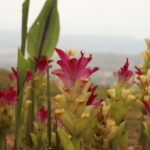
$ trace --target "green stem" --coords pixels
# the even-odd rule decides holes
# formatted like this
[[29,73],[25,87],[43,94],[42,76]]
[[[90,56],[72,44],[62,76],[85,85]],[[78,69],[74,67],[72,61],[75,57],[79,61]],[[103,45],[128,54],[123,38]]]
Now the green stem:
[[18,150],[19,148],[20,134],[21,120],[20,122],[21,118],[21,110],[22,106],[23,94],[23,89],[24,89],[23,87],[21,91],[19,88],[19,81],[18,79],[17,92],[17,100],[15,114],[15,137],[14,150]]
[[[6,150],[6,142],[5,137],[6,137],[5,133],[2,133],[0,136],[0,150]],[[1,130],[1,132],[2,132],[2,131]]]
[[34,80],[33,78],[31,85],[32,85],[31,90],[31,104],[28,111],[27,121],[26,132],[26,144],[30,147],[32,147],[33,144],[32,141],[30,134],[31,133],[35,132],[34,131],[34,116],[35,112],[34,114],[35,110],[35,101],[34,88],[35,84],[34,86]]
[[21,46],[21,50],[24,57],[25,54],[26,43],[27,29],[28,20],[29,8],[30,0],[25,0],[23,4],[22,13],[22,33],[21,37],[22,35]]
[[[19,89],[19,81],[18,79],[17,90],[17,95],[18,97],[16,105],[16,110],[15,125],[15,137],[14,150],[18,150],[19,148],[19,143],[20,125],[21,127],[20,122],[21,124],[20,120],[22,104],[23,97],[23,93],[21,93],[21,91],[23,88],[22,86],[22,89]],[[22,36],[21,45],[21,49],[23,56],[25,53],[25,48],[26,42],[27,28],[28,16],[29,8],[30,0],[25,0],[23,4],[22,11]],[[20,96],[21,94],[21,98]]]
[[50,91],[50,85],[49,72],[49,68],[47,68],[47,104],[48,118],[47,128],[48,142],[48,150],[51,150],[52,148],[51,130],[52,130],[51,127],[51,106]]
[[57,126],[58,128],[57,121],[57,116],[55,114],[56,125],[55,129],[56,137],[56,149],[54,150],[59,150],[59,137],[57,131]]

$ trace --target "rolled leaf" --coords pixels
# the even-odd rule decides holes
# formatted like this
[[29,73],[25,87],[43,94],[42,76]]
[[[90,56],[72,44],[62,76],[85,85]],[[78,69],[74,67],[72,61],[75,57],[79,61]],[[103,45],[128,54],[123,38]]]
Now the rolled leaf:
[[47,0],[41,12],[31,27],[27,37],[28,41],[28,52],[30,57],[33,58],[35,57],[38,58],[42,55],[45,55],[49,57],[52,56],[53,53],[57,43],[59,34],[59,20],[57,8],[57,0]]
[[18,76],[18,91],[21,91],[22,87],[23,88],[25,80],[26,74],[26,67],[27,65],[26,60],[22,54],[21,50],[18,50],[18,62],[17,66]]

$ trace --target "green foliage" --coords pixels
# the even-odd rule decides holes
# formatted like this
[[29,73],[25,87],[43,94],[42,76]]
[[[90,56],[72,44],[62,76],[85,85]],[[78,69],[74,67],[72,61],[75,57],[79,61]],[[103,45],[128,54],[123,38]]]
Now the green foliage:
[[129,109],[128,108],[128,104],[124,103],[124,101],[121,101],[109,100],[108,103],[111,107],[111,111],[110,109],[112,117],[116,122],[117,124],[121,124],[120,123],[122,120],[124,116],[125,116]]
[[57,8],[57,0],[47,0],[41,12],[34,23],[33,24],[28,34],[28,50],[29,56],[34,58],[35,57],[37,58],[41,56],[41,55],[45,55],[49,57],[52,56],[54,49],[56,46],[58,40],[59,32],[59,20]]
[[22,38],[21,45],[21,49],[23,56],[25,53],[26,42],[27,30],[28,16],[29,8],[30,0],[25,0],[22,7],[23,7],[22,12]]
[[57,131],[62,144],[64,148],[64,150],[75,150],[73,146],[73,144],[71,140],[69,139],[68,135],[63,129],[59,128],[58,127]]
[[26,76],[26,67],[27,65],[26,60],[22,54],[21,50],[18,50],[18,62],[17,66],[18,74],[18,86],[19,92],[21,90],[24,85],[25,80]]
[[125,130],[126,122],[122,122],[119,126],[116,132],[115,136],[112,141],[111,143],[112,145],[112,150],[116,150],[118,146],[121,150],[125,150],[126,148],[127,142],[127,138],[125,134]]

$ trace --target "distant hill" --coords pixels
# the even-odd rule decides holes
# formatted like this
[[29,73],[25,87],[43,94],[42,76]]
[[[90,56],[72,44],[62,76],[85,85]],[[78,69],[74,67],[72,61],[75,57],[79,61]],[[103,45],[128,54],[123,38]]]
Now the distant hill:
[[[58,47],[62,48],[63,49],[76,48],[80,50],[97,52],[102,53],[119,53],[123,54],[128,53],[136,54],[140,52],[141,52],[141,50],[145,49],[146,45],[143,39],[139,39],[135,37],[129,36],[121,36],[101,35],[64,35],[60,34],[59,42],[58,43]],[[20,33],[16,31],[0,31],[0,49],[15,49],[15,53],[16,52],[20,42]]]
[[[127,57],[129,60],[132,68],[136,65],[138,65],[142,63],[141,55],[141,51],[145,49],[146,45],[144,41],[133,37],[117,36],[107,36],[85,35],[60,35],[60,37],[59,42],[57,47],[64,49],[76,48],[79,50],[83,50],[87,54],[92,53],[93,55],[93,61],[91,62],[91,66],[97,66],[101,68],[101,70],[93,76],[93,79],[96,83],[105,85],[114,81],[113,78],[113,72],[118,70],[124,63]],[[19,44],[19,32],[0,31],[0,68],[7,68],[7,69],[16,64],[17,60],[17,48]],[[53,58],[56,60],[57,58],[55,54]],[[56,68],[56,66],[54,63],[54,68]]]
[[10,80],[8,76],[9,76],[10,72],[4,69],[0,69],[0,90],[2,87],[2,89],[7,87],[8,85],[9,83],[10,85]]

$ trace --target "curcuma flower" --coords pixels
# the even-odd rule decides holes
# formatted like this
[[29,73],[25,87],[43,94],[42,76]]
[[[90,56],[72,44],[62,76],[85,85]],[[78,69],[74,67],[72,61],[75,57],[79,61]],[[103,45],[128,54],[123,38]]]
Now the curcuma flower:
[[46,123],[47,121],[47,117],[48,115],[47,111],[44,106],[40,108],[38,112],[38,117],[41,123]]
[[9,87],[5,90],[1,90],[0,93],[0,102],[5,102],[9,105],[13,105],[14,103],[17,99],[17,92],[11,87]]
[[[18,73],[16,69],[12,67],[12,74],[9,75],[9,77],[13,82],[14,83],[16,84],[17,82],[18,77]],[[32,79],[33,75],[30,71],[27,71],[26,74],[25,83],[27,83]]]
[[46,71],[46,69],[52,67],[50,64],[52,61],[53,60],[48,60],[46,56],[41,56],[39,59],[35,58],[36,63],[37,67],[37,71],[40,73],[42,73]]
[[129,69],[129,62],[127,58],[126,61],[123,67],[121,67],[119,71],[114,73],[115,76],[118,81],[118,83],[120,83],[122,85],[126,85],[128,82],[128,85],[132,85],[134,81],[134,75],[132,71],[130,70]]
[[88,77],[100,68],[97,67],[93,68],[87,67],[88,63],[92,60],[92,54],[91,56],[90,54],[88,58],[85,57],[83,52],[81,52],[81,57],[79,59],[75,58],[71,58],[63,51],[59,49],[56,49],[56,51],[60,58],[61,59],[56,62],[61,66],[61,69],[58,69],[52,72],[52,74],[54,74],[60,78],[64,83],[66,85],[69,87],[75,84],[75,82],[83,78],[90,78]]
[[[93,68],[87,67],[88,63],[92,60],[92,55],[89,55],[89,57],[85,57],[83,52],[81,52],[81,54],[80,58],[76,58],[69,52],[65,53],[65,52],[59,49],[55,49],[61,59],[56,62],[60,65],[61,68],[53,71],[52,73],[59,77],[60,80],[56,81],[55,82],[61,92],[62,93],[54,97],[54,110],[58,118],[61,122],[63,126],[64,131],[68,133],[72,138],[72,142],[75,149],[80,149],[80,143],[85,142],[86,147],[88,147],[90,142],[88,141],[90,140],[93,133],[93,129],[95,125],[97,120],[96,117],[96,111],[98,104],[99,104],[104,100],[100,99],[96,99],[97,95],[96,96],[95,92],[97,88],[98,87],[91,83],[90,79],[90,75],[91,75],[96,71],[100,69],[97,67]],[[88,137],[87,134],[91,134]],[[60,140],[65,140],[65,138],[64,138]],[[75,142],[74,139],[78,140]],[[77,142],[79,143],[77,144],[75,143]]]

